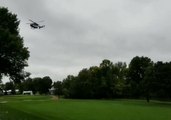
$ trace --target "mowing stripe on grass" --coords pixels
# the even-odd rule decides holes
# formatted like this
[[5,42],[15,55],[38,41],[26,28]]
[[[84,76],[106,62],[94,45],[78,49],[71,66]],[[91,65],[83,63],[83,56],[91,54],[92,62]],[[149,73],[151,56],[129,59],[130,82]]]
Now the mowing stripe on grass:
[[[171,104],[158,101],[152,101],[149,103],[143,100],[80,100],[66,99],[52,100],[50,96],[45,97],[37,96],[30,96],[24,97],[26,96],[20,97],[22,96],[18,97],[4,98],[3,101],[8,100],[6,101],[11,101],[4,104],[0,104],[4,106],[4,111],[8,111],[10,115],[11,118],[17,118],[14,120],[17,120],[18,116],[22,116],[22,118],[25,118],[30,117],[30,119],[28,120],[171,120]],[[21,101],[19,102],[11,102],[13,101]],[[29,101],[25,101],[23,100],[31,100]],[[8,120],[13,120],[11,119],[5,119]]]

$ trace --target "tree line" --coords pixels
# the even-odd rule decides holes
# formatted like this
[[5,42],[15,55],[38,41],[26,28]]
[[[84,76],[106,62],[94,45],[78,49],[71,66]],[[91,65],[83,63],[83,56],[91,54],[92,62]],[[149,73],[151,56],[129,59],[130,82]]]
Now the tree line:
[[155,63],[149,58],[142,56],[143,57],[135,56],[131,61],[128,66],[125,62],[120,62],[114,63],[106,59],[101,62],[99,66],[92,66],[89,68],[85,68],[80,71],[77,76],[69,75],[61,81],[57,81],[52,84],[52,79],[48,76],[41,78],[40,77],[32,78],[28,77],[26,80],[22,80],[20,84],[16,83],[14,86],[14,82],[8,82],[4,85],[4,89],[7,90],[12,88],[12,90],[18,88],[22,94],[22,91],[29,90],[33,91],[33,93],[45,94],[49,94],[49,88],[54,87],[55,89],[54,94],[61,96],[65,98],[88,99],[102,99],[125,98],[136,98],[134,99],[145,98],[149,102],[150,99],[171,99],[171,62],[165,62],[159,61]]
[[42,78],[41,77],[37,77],[33,78],[28,77],[27,79],[23,80],[19,83],[16,83],[12,81],[8,82],[4,83],[6,84],[1,84],[0,88],[1,86],[1,88],[6,91],[5,93],[6,95],[8,90],[11,90],[11,93],[9,94],[17,94],[16,92],[16,88],[18,91],[19,89],[18,94],[22,94],[24,90],[25,91],[32,91],[34,95],[35,94],[49,94],[49,90],[52,86],[52,79],[48,76],[46,76]]
[[170,99],[171,97],[171,62],[165,62],[165,63],[161,61],[154,63],[150,58],[146,57],[141,57],[137,56],[133,58],[128,66],[123,62],[119,62],[114,64],[109,60],[106,59],[102,61],[102,63],[98,66],[93,66],[89,68],[85,68],[80,71],[77,76],[69,75],[62,81],[58,81],[54,83],[54,87],[57,88],[56,94],[58,95],[62,95],[66,98],[89,99],[101,99],[106,98],[104,99],[123,98],[144,98],[148,101],[148,103],[151,98],[156,99]]

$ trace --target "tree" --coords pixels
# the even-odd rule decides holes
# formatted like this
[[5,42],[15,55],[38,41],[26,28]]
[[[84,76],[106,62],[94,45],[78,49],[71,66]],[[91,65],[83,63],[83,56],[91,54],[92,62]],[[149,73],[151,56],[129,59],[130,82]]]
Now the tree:
[[88,69],[86,68],[82,69],[78,74],[79,75],[75,77],[70,75],[65,79],[63,81],[63,89],[64,97],[75,98],[88,99],[93,98],[97,99],[102,98],[114,98],[123,96],[125,88],[126,76],[127,67],[126,69],[126,63],[118,62],[118,63],[114,65],[110,60],[104,59],[102,62],[99,66],[93,66]]
[[1,92],[4,92],[2,90],[6,89],[5,88],[5,84],[1,83],[0,84],[0,88]]
[[131,61],[129,65],[128,77],[128,81],[131,87],[131,96],[135,98],[139,98],[141,96],[142,92],[142,82],[144,78],[146,69],[150,66],[151,66],[152,62],[150,58],[146,57],[142,57],[144,56],[140,57],[136,56],[137,57],[134,57]]
[[78,98],[92,98],[93,94],[93,80],[91,76],[92,76],[90,70],[88,69],[84,69],[86,68],[82,69],[79,73],[77,78],[75,82],[75,93],[76,93]]
[[127,67],[126,63],[122,62],[117,62],[119,63],[115,63],[113,69],[113,73],[115,77],[115,83],[114,87],[115,85],[114,89],[115,87],[114,91],[115,89],[115,94],[119,97],[123,97],[127,95],[127,91],[126,80],[127,71]]
[[35,86],[32,78],[28,78],[22,82],[20,86],[19,84],[20,91],[22,92],[23,90],[26,91],[32,91],[34,95],[36,92],[36,87],[35,89],[36,85]]
[[101,77],[101,69],[97,66],[93,66],[89,68],[89,72],[90,80],[89,80],[91,84],[90,88],[91,87],[90,91],[91,89],[90,94],[90,98],[99,98],[100,94],[100,91],[98,91],[102,88],[100,88],[101,84],[100,86],[101,82],[100,83],[101,79],[100,81]]
[[156,98],[169,99],[171,98],[171,93],[170,95],[171,91],[171,62],[167,62],[165,63],[161,62],[157,62],[154,66],[154,71],[155,81],[153,81],[154,86],[154,90],[155,96]]
[[33,78],[33,83],[36,90],[38,92],[41,94],[47,94],[48,93],[50,88],[51,88],[52,82],[51,78],[48,76],[46,76],[42,78],[36,77],[38,78]]
[[23,79],[25,78],[26,74],[24,71],[24,67],[28,66],[27,61],[29,57],[29,53],[28,48],[24,47],[23,39],[19,34],[19,28],[18,30],[19,20],[17,19],[17,15],[13,14],[10,12],[9,12],[7,8],[0,7],[0,82],[2,78],[2,76],[9,76],[14,82],[18,83]]
[[42,78],[41,83],[42,87],[41,85],[42,89],[42,92],[46,94],[47,92],[48,94],[50,87],[51,89],[52,83],[52,79],[48,76],[46,76]]
[[102,98],[112,98],[115,93],[114,87],[115,85],[115,77],[113,71],[114,73],[113,69],[113,65],[114,66],[112,62],[110,60],[104,59],[100,64],[99,69],[100,67],[100,73],[101,73],[99,81],[100,83],[98,93],[99,91],[99,97]]
[[41,82],[42,78],[40,77],[36,77],[32,79],[33,84],[35,91],[35,93],[40,93],[41,89]]
[[15,86],[13,82],[8,82],[6,83],[5,84],[5,90],[8,91],[6,90],[11,90],[11,93],[14,94],[15,94]]
[[75,89],[74,91],[76,84],[75,86],[76,77],[72,75],[68,75],[67,78],[62,81],[63,87],[63,94],[65,98],[73,98],[75,94]]
[[150,103],[150,98],[154,90],[154,84],[153,84],[155,80],[155,76],[153,75],[155,75],[154,70],[154,65],[150,65],[152,66],[147,67],[147,69],[146,69],[144,77],[142,82],[143,94],[145,97],[148,103],[149,101]]
[[60,97],[63,93],[63,89],[62,82],[61,81],[57,81],[56,83],[55,81],[53,85],[55,89],[54,93],[55,91],[55,95],[58,95],[59,99]]

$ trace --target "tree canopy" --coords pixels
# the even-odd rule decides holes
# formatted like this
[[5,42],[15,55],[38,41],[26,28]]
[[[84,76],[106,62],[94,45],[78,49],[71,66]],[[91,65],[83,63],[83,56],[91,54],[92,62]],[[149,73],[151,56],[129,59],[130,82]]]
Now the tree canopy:
[[9,12],[7,8],[1,7],[0,8],[0,82],[2,78],[2,76],[8,76],[16,83],[21,81],[27,75],[25,71],[24,73],[24,67],[28,66],[27,61],[29,57],[29,52],[27,47],[24,47],[24,44],[23,39],[19,34],[19,29],[18,27],[20,22],[17,18],[17,15],[10,12]]
[[34,94],[37,93],[41,94],[45,94],[49,93],[49,89],[51,88],[52,82],[51,78],[48,76],[44,76],[46,77],[40,78],[41,77],[29,78],[27,79],[22,82],[22,86],[21,91],[24,90],[32,90]]
[[63,87],[63,94],[65,97],[76,98],[97,98],[95,99],[102,98],[108,98],[123,97],[124,92],[125,88],[126,78],[126,63],[119,62],[115,64],[114,64],[109,60],[106,59],[102,61],[102,63],[98,66],[93,66],[88,69],[86,68],[82,69],[78,74],[78,76],[74,76],[70,75],[65,79],[64,79],[62,83]]
[[[77,76],[69,75],[62,81],[58,81],[53,83],[49,76],[44,77],[42,78],[38,77],[34,78],[29,78],[21,82],[20,86],[17,86],[21,91],[26,90],[32,90],[34,93],[47,94],[50,92],[48,90],[53,86],[55,89],[55,95],[62,96],[66,98],[93,99],[102,99],[125,98],[141,98],[139,99],[145,98],[148,102],[152,99],[171,99],[171,62],[161,62],[161,61],[154,63],[150,58],[146,57],[141,57],[137,56],[133,58],[128,66],[124,62],[120,62],[114,63],[109,60],[105,59],[97,66],[92,66],[89,68],[84,68],[80,70]],[[12,85],[8,83],[8,84],[4,85],[7,87],[0,86],[3,88],[13,89]]]
[[160,62],[154,63],[150,58],[142,56],[142,57],[137,56],[133,58],[128,66],[123,62],[119,62],[114,64],[109,60],[106,59],[102,61],[99,66],[93,66],[89,68],[85,68],[80,71],[77,76],[70,75],[62,81],[59,85],[55,85],[56,90],[59,90],[60,94],[67,98],[74,98],[87,99],[91,98],[96,99],[105,98],[109,99],[110,98],[145,98],[149,103],[150,99],[170,99],[171,97],[171,62],[165,62],[167,63]]
[[152,65],[152,63],[151,59],[147,57],[143,57],[143,56],[141,57],[138,56],[134,57],[131,61],[129,65],[128,80],[128,81],[131,86],[131,91],[132,89],[131,96],[135,98],[139,98],[141,96],[142,92],[142,83],[144,79],[145,75],[145,72],[148,67]]

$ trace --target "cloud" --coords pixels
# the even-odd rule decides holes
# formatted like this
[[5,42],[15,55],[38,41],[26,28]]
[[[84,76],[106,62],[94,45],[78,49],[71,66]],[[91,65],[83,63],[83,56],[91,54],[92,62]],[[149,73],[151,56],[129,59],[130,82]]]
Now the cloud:
[[[33,77],[49,75],[54,80],[61,80],[71,73],[75,75],[83,68],[98,65],[104,59],[110,59],[113,63],[120,61],[129,63],[132,58],[136,56],[145,56],[149,57],[154,61],[170,61],[171,52],[170,41],[171,35],[170,31],[171,27],[171,15],[170,0],[161,1],[163,0],[88,0],[50,0],[52,1],[44,0],[29,1],[27,0],[9,0],[7,1],[0,1],[0,4],[9,8],[14,13],[16,13],[21,21],[20,28],[20,33],[24,38],[25,45],[29,47],[31,56],[29,60],[29,66],[26,70],[30,71]],[[32,30],[27,24],[29,18],[36,21],[43,20],[45,21],[39,24],[45,24],[46,28],[39,30]]]

